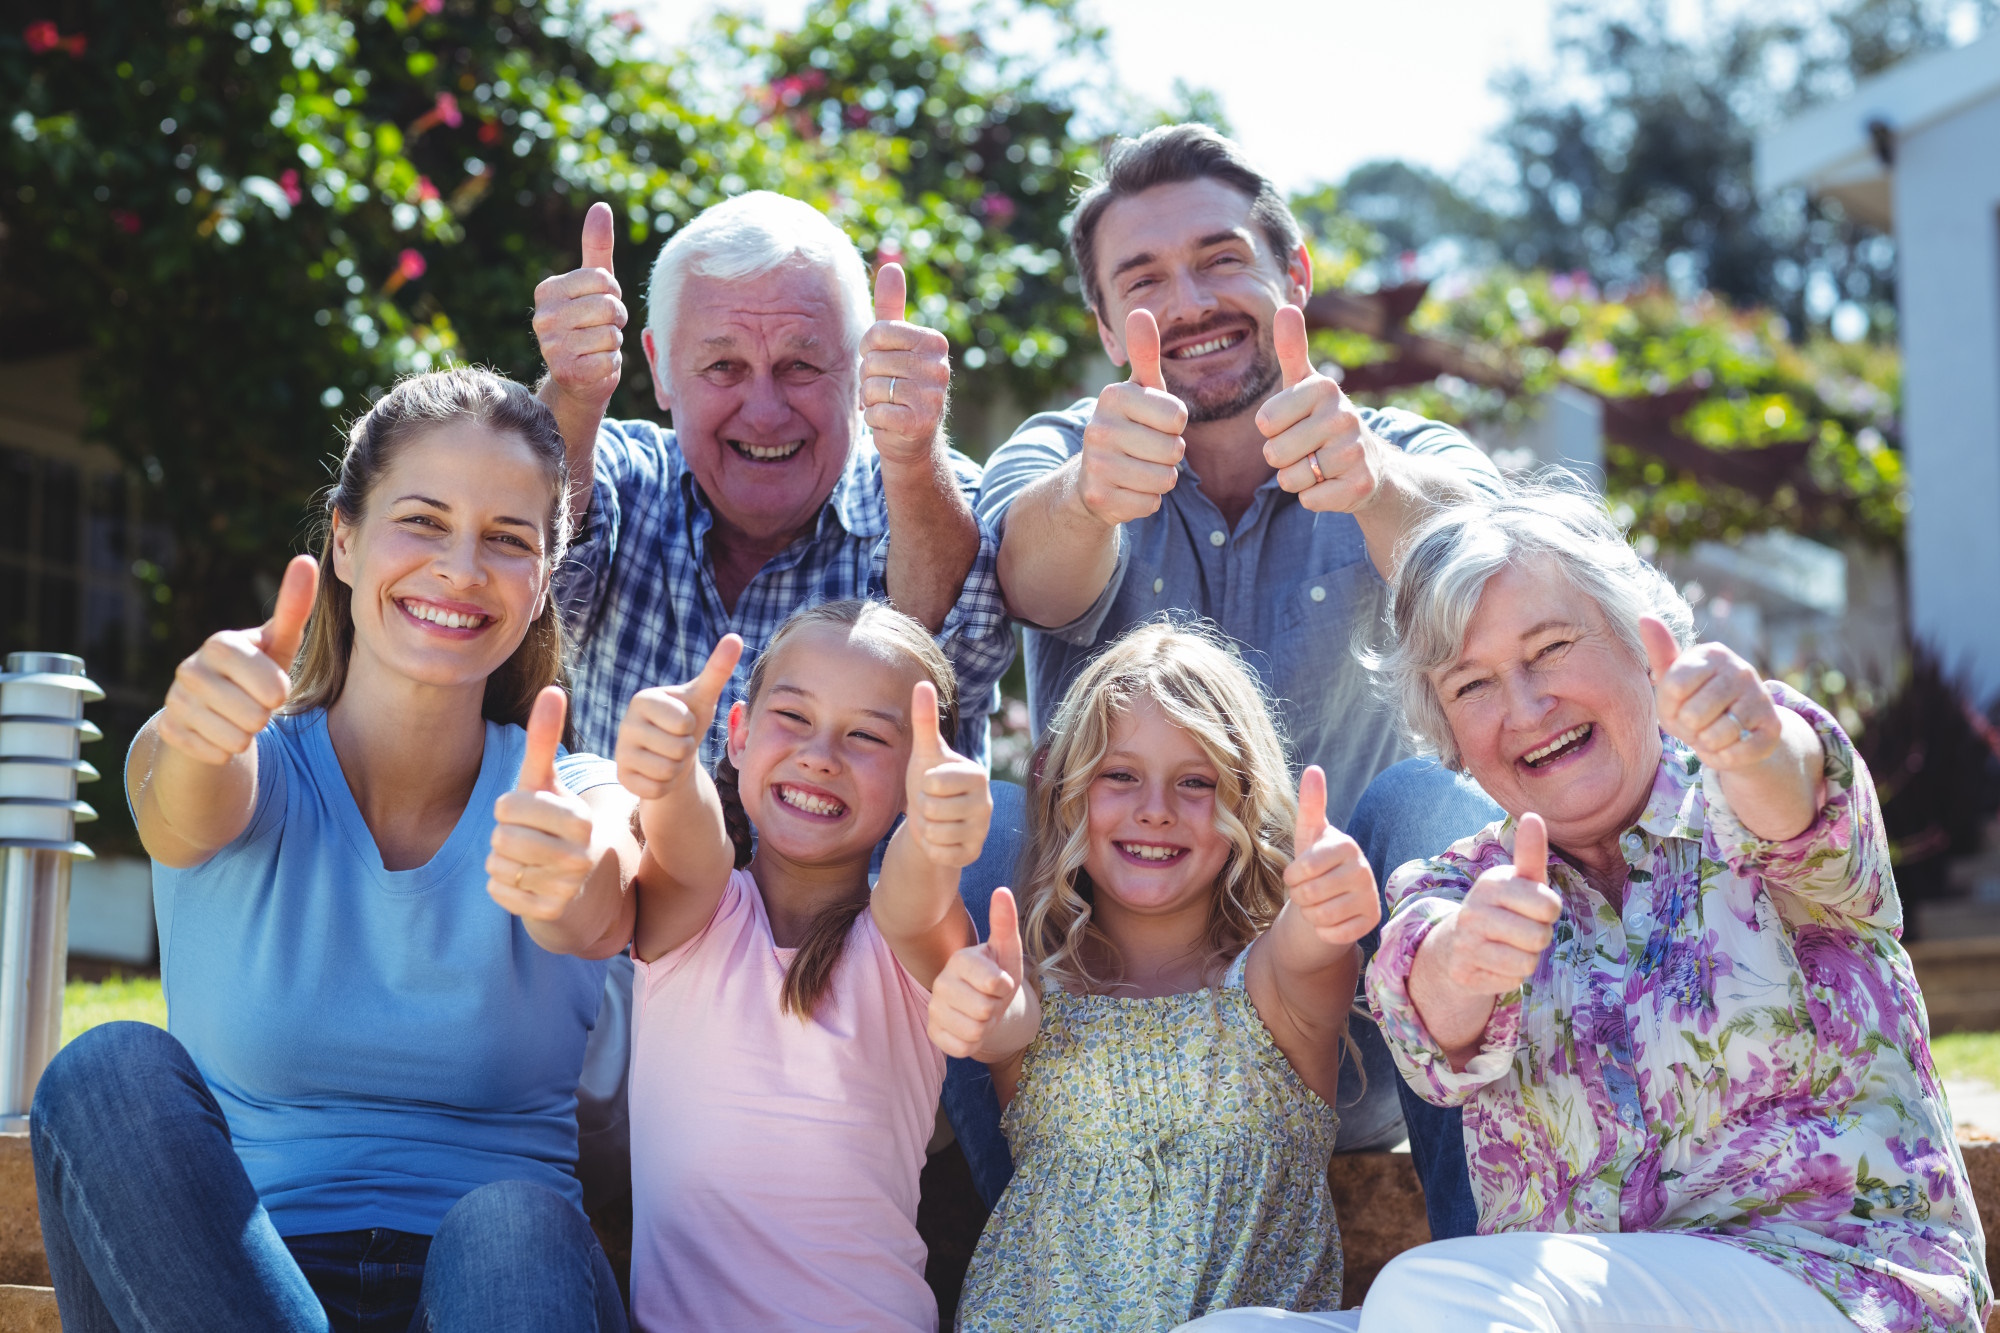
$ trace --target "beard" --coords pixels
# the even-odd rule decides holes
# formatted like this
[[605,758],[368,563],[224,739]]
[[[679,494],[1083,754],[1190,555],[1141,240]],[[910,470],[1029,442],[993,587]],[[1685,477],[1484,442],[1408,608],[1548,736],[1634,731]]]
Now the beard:
[[[1187,409],[1190,425],[1227,420],[1260,408],[1281,383],[1282,375],[1268,328],[1259,327],[1250,335],[1256,346],[1252,362],[1239,373],[1224,380],[1207,380],[1193,384],[1176,383],[1173,359],[1162,357],[1161,367],[1168,391],[1179,397]],[[1163,341],[1170,337],[1177,339],[1210,331],[1207,326],[1163,332]],[[1217,330],[1228,325],[1218,321]]]

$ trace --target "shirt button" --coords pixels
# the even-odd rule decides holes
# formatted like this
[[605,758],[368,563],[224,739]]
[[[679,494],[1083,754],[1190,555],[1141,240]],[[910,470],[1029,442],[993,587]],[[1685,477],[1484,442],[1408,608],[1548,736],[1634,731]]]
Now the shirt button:
[[1309,595],[1312,601],[1316,602],[1323,602],[1326,597],[1326,592],[1323,586],[1315,586],[1310,589]]
[[1227,540],[1226,532],[1218,529],[1211,532],[1209,538],[1211,545],[1217,547],[1223,546]]
[[1153,590],[1156,595],[1161,594],[1164,588],[1164,578],[1156,578],[1153,585]]

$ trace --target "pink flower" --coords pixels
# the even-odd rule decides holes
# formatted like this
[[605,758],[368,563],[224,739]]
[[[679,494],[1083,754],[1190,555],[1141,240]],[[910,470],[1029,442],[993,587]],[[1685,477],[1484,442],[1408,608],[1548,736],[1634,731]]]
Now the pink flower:
[[996,225],[1004,227],[1011,221],[1017,210],[1017,206],[1011,198],[998,192],[989,192],[981,198],[980,207],[987,219]]
[[109,215],[113,223],[122,231],[129,235],[135,234],[141,229],[141,221],[137,214],[125,209],[112,209]]
[[417,192],[419,201],[424,202],[436,200],[441,196],[432,181],[426,176],[419,176]]
[[633,36],[643,30],[643,24],[637,12],[631,9],[623,9],[606,16],[610,23],[628,36]]
[[427,13],[433,15],[441,13],[443,6],[443,0],[419,0],[416,7]]
[[405,281],[413,281],[423,276],[427,269],[426,260],[420,252],[414,249],[404,249],[399,255],[397,263],[397,273]]
[[435,98],[434,113],[437,119],[448,127],[455,128],[462,124],[463,116],[455,96],[449,92],[439,92]]
[[298,170],[287,168],[278,179],[278,183],[290,204],[297,205],[302,201],[303,195]]
[[73,57],[80,57],[84,55],[87,48],[87,37],[81,33],[75,33],[61,40],[60,45],[63,50]]
[[23,32],[25,42],[30,52],[36,54],[45,53],[56,48],[62,41],[56,24],[49,20],[40,20],[28,24]]

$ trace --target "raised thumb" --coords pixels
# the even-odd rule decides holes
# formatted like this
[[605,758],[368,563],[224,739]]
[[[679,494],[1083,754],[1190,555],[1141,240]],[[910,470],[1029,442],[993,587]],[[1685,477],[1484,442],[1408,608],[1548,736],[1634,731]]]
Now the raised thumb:
[[1018,984],[1023,977],[1023,949],[1016,903],[1010,889],[1002,887],[994,889],[989,908],[989,947],[993,961],[1007,975]]
[[317,583],[317,562],[311,555],[300,554],[290,561],[285,572],[272,614],[260,629],[260,649],[269,657],[289,671],[297,655],[302,635],[314,603]]
[[1275,312],[1273,328],[1274,346],[1286,389],[1293,387],[1314,375],[1315,371],[1310,359],[1307,331],[1302,311],[1296,306],[1284,305]]
[[874,316],[877,321],[902,321],[906,318],[907,284],[906,275],[899,263],[883,263],[876,272],[874,286]]
[[526,747],[516,786],[519,791],[556,791],[556,753],[562,735],[567,705],[567,696],[559,686],[550,685],[543,688],[536,697],[526,727]]
[[1660,619],[1648,615],[1639,617],[1638,627],[1641,639],[1646,651],[1655,687],[1660,684],[1679,656],[1681,650],[1670,628]]
[[744,644],[739,635],[727,634],[719,641],[699,674],[678,692],[682,700],[710,720],[742,654]]
[[614,216],[609,203],[599,202],[593,204],[587,212],[582,233],[582,268],[612,270],[615,233]]
[[1161,370],[1161,340],[1157,324],[1151,311],[1136,308],[1128,315],[1125,332],[1126,350],[1131,369],[1131,380],[1144,386],[1164,391],[1166,387]]
[[1301,775],[1298,798],[1298,814],[1295,829],[1293,857],[1302,856],[1316,843],[1327,828],[1328,822],[1326,813],[1327,789],[1324,770],[1316,765],[1307,767]]
[[946,749],[941,733],[936,687],[931,681],[918,681],[913,687],[911,713],[913,745],[912,762],[921,772],[943,761]]
[[1519,878],[1547,884],[1548,841],[1545,823],[1538,814],[1528,813],[1523,815],[1517,827],[1515,842],[1515,874]]

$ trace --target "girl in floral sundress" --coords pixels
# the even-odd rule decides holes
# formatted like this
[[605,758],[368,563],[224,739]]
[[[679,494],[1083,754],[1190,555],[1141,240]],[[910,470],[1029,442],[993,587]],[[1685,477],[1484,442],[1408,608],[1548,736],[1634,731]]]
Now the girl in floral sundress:
[[946,1053],[981,1059],[992,1069],[1017,1170],[977,1246],[959,1309],[960,1330],[1155,1330],[1231,1306],[1337,1310],[1343,1263],[1326,1174],[1337,1122],[1333,1104],[1347,1016],[1361,960],[1356,943],[1380,918],[1374,878],[1356,843],[1326,824],[1324,774],[1307,768],[1296,801],[1267,701],[1235,653],[1206,634],[1158,623],[1133,629],[1082,673],[1062,703],[1034,794],[1021,914],[1004,888],[993,897],[991,941],[957,952],[933,988],[929,1031]]

